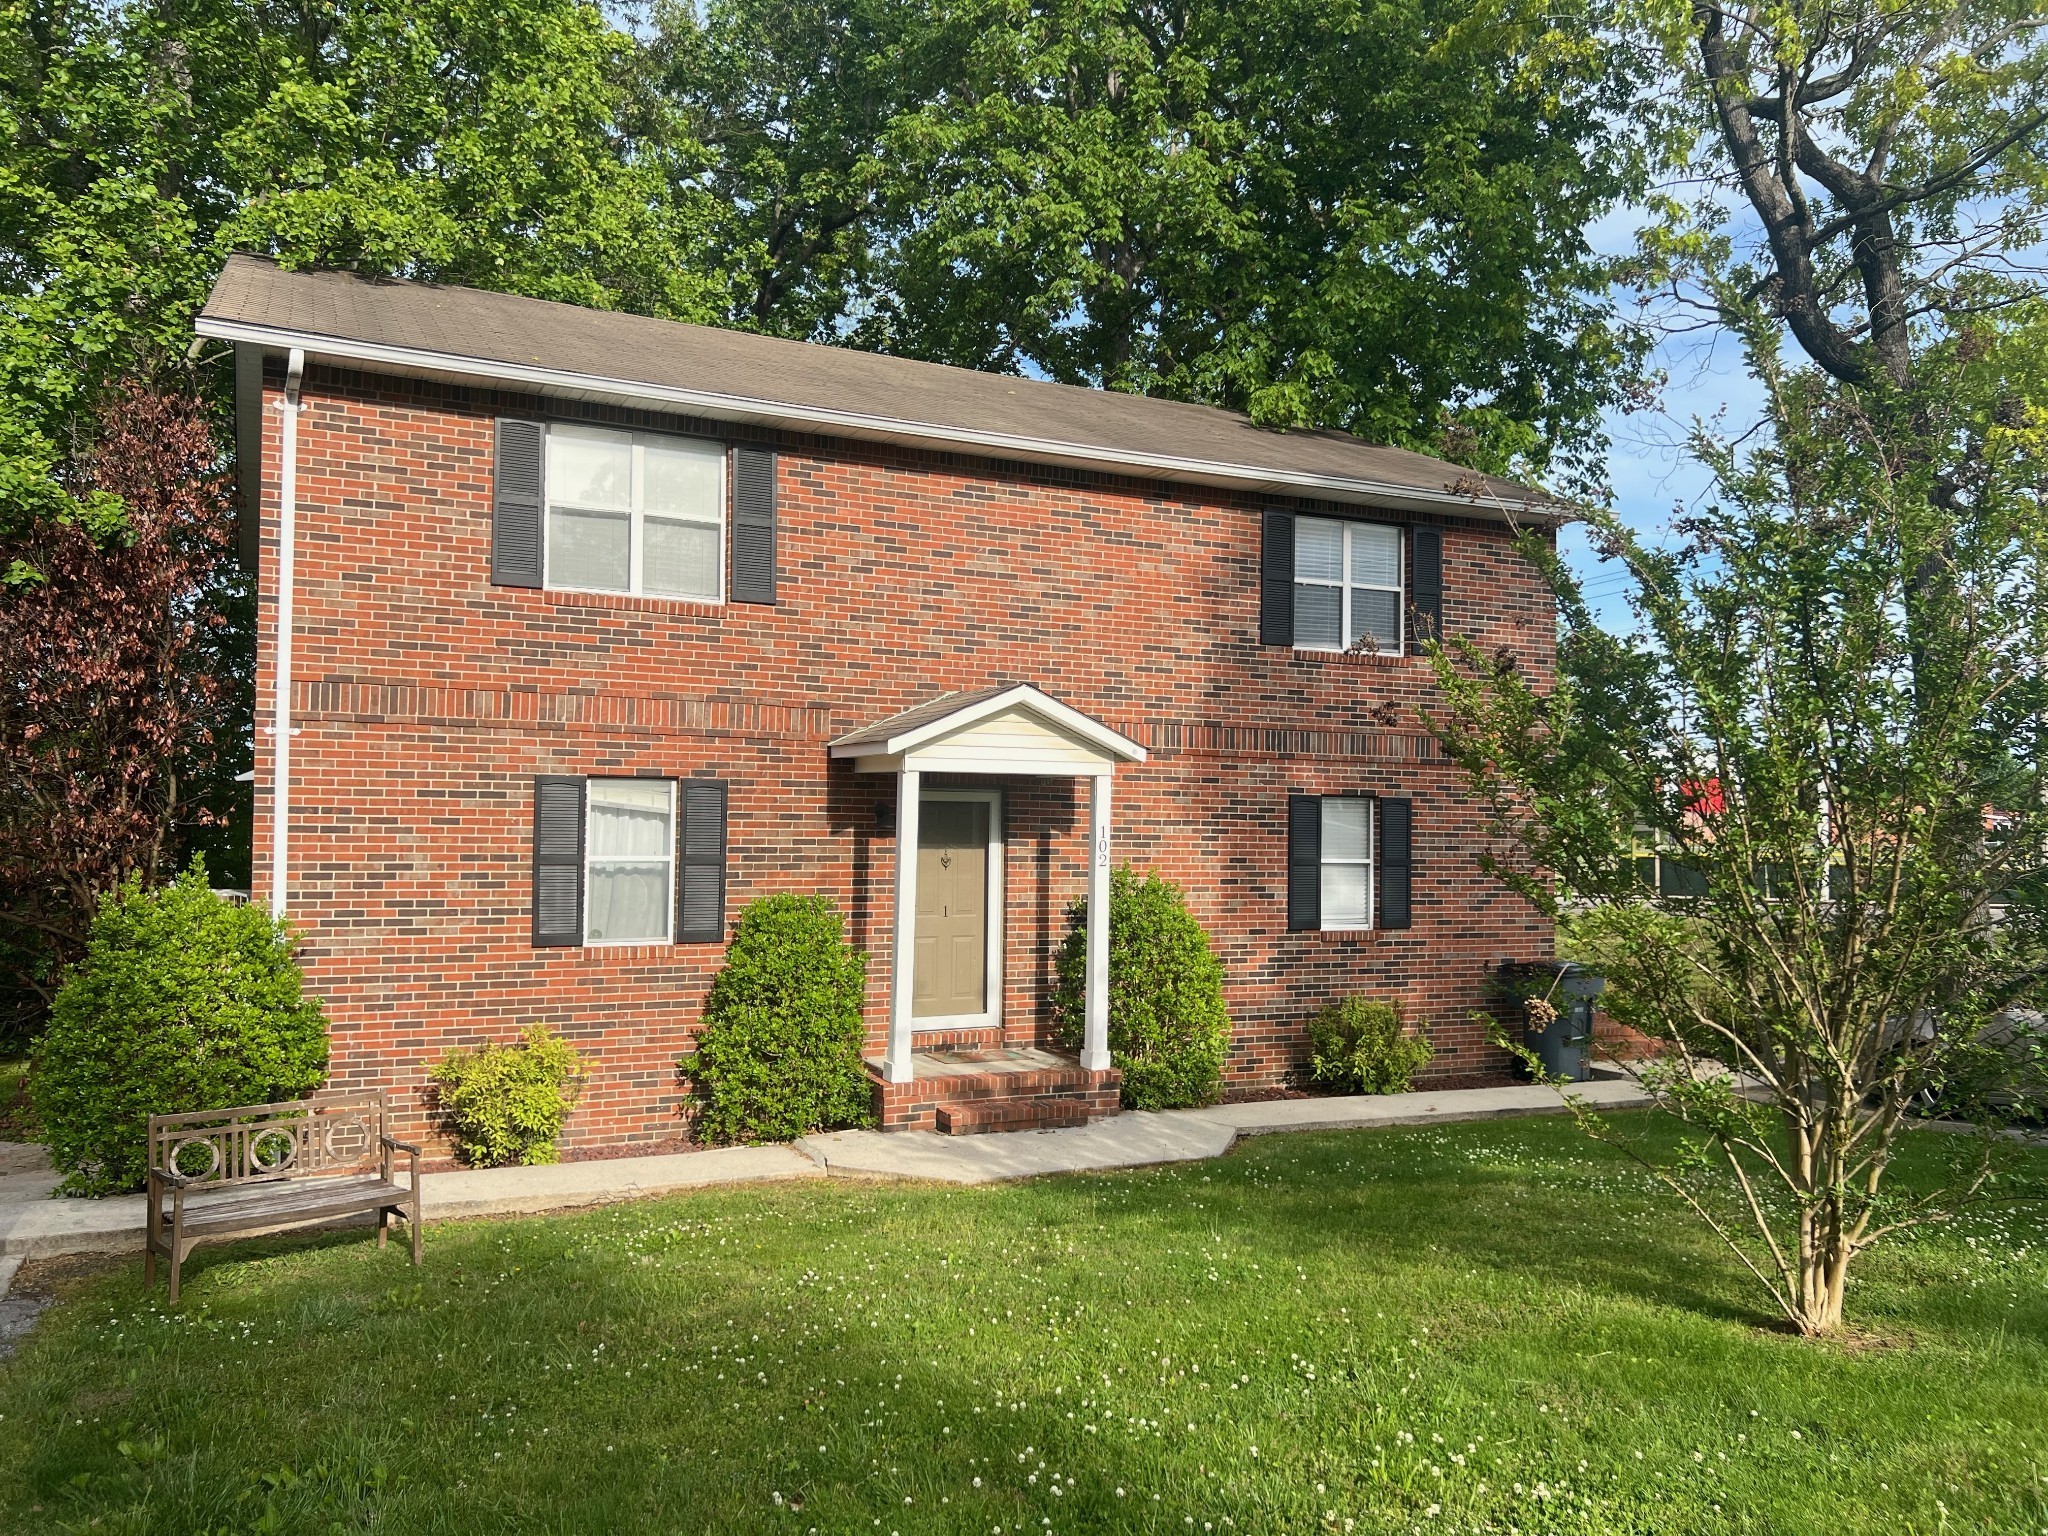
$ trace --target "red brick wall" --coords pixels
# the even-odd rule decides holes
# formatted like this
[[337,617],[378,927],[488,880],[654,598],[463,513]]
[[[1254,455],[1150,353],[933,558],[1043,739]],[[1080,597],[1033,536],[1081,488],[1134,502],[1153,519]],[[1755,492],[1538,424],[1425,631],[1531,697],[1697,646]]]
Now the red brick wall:
[[[717,775],[731,781],[729,914],[769,890],[823,891],[840,903],[870,961],[869,1022],[877,1050],[884,1034],[893,838],[876,820],[895,783],[826,761],[830,737],[949,689],[1026,680],[1144,742],[1152,759],[1115,780],[1114,857],[1181,881],[1224,960],[1236,1033],[1227,1071],[1233,1089],[1276,1084],[1301,1058],[1304,1016],[1344,993],[1398,995],[1437,1039],[1437,1076],[1501,1070],[1470,1018],[1494,960],[1550,954],[1549,928],[1476,868],[1478,825],[1416,719],[1432,688],[1424,660],[1289,653],[1256,644],[1261,498],[805,437],[766,438],[780,448],[780,605],[732,607],[499,588],[488,583],[492,416],[537,409],[533,400],[314,369],[300,420],[290,912],[303,931],[310,986],[330,1004],[337,1084],[386,1084],[422,1132],[424,1067],[441,1051],[544,1019],[593,1055],[598,1068],[567,1145],[661,1141],[680,1130],[675,1057],[687,1046],[722,951],[714,945],[539,951],[529,944],[531,778],[538,773]],[[1379,934],[1289,934],[1285,928],[1285,798],[1289,792],[1397,792],[1415,798],[1414,928]],[[1008,863],[1005,1034],[1037,1039],[1066,905],[1084,890],[1085,787],[1061,780],[1005,783]],[[1534,577],[1496,526],[1454,518],[1443,522],[1447,626],[1548,670],[1553,623]],[[267,899],[279,416],[266,410],[256,853],[257,899]],[[687,429],[675,419],[589,407],[590,419]]]

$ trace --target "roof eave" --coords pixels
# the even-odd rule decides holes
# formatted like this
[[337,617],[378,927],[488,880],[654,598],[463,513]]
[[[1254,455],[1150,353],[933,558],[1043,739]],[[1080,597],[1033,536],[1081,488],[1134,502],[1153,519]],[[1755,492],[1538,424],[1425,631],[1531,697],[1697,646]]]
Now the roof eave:
[[993,457],[1241,490],[1265,491],[1404,510],[1455,513],[1543,527],[1563,520],[1567,509],[1534,496],[1518,504],[1494,495],[1432,490],[1375,480],[1123,450],[732,395],[291,330],[202,314],[195,327],[201,337],[282,352],[299,349],[309,357],[446,382],[507,384],[539,395],[647,407],[655,404],[712,420],[801,430],[923,448],[972,449]]

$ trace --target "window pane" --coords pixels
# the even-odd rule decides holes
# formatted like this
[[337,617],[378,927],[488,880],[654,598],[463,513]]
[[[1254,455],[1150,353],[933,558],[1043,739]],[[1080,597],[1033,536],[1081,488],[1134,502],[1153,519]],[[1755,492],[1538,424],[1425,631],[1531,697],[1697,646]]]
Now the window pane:
[[1350,579],[1355,583],[1386,587],[1398,587],[1401,582],[1401,535],[1398,529],[1370,524],[1356,524],[1351,529]]
[[549,515],[548,580],[550,585],[626,592],[629,586],[630,516],[624,513],[593,513],[552,510]]
[[586,933],[590,942],[661,941],[668,940],[668,901],[673,868],[669,862],[615,865],[596,863],[590,865]]
[[1321,870],[1321,919],[1323,928],[1363,927],[1368,925],[1368,865],[1325,864]]
[[1297,580],[1338,581],[1342,579],[1342,525],[1331,521],[1298,517],[1296,521],[1295,546],[1295,575]]
[[1372,635],[1372,643],[1382,650],[1395,650],[1399,643],[1399,597],[1397,593],[1368,589],[1353,589],[1351,610],[1353,633],[1347,639],[1347,644],[1367,634]]
[[648,512],[680,514],[703,521],[717,521],[721,516],[723,503],[722,450],[712,445],[670,441],[643,440],[643,505]]
[[650,518],[643,524],[643,593],[704,598],[716,601],[719,589],[720,532],[719,528]]
[[1369,856],[1369,821],[1371,802],[1363,798],[1326,797],[1322,801],[1322,857],[1326,860],[1366,860]]
[[631,439],[628,435],[558,427],[548,433],[548,499],[551,504],[603,509],[630,510],[631,500]]
[[589,785],[589,851],[592,859],[626,856],[666,857],[674,845],[670,822],[672,797],[670,785],[666,781],[590,780]]
[[1296,584],[1294,589],[1295,625],[1294,644],[1303,647],[1339,648],[1341,644],[1341,593],[1339,588]]

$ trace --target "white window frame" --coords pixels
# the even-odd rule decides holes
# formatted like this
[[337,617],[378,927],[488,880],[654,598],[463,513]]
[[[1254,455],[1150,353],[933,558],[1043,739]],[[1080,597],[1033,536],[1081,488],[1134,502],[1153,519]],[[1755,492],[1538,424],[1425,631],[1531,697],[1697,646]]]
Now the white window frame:
[[[556,591],[646,597],[659,601],[724,605],[727,600],[727,579],[731,452],[707,439],[672,433],[654,433],[576,424],[565,429],[574,433],[627,438],[631,449],[631,486],[629,496],[629,567],[627,588],[573,586],[555,581],[551,574],[552,518],[557,505],[553,494],[552,447],[555,436],[566,427],[550,425],[544,446],[541,544],[544,589]],[[647,515],[644,503],[644,450],[650,444],[683,443],[717,450],[720,467],[716,513],[711,521],[659,512],[656,519],[715,527],[718,536],[716,596],[643,591],[643,535]],[[585,509],[563,502],[564,511],[589,510],[615,514],[616,509]]]
[[1319,825],[1318,895],[1320,911],[1326,904],[1321,901],[1320,881],[1322,869],[1330,866],[1363,867],[1365,888],[1365,920],[1361,923],[1333,923],[1324,910],[1320,923],[1321,932],[1354,932],[1369,931],[1376,927],[1377,907],[1377,885],[1376,876],[1378,831],[1377,797],[1361,795],[1325,795],[1319,799],[1319,817],[1324,815],[1331,803],[1359,804],[1365,808],[1365,851],[1362,858],[1330,856],[1327,823]]
[[[1302,524],[1311,522],[1336,526],[1341,530],[1340,577],[1336,580],[1303,577],[1296,571],[1292,580],[1295,587],[1337,588],[1340,594],[1339,632],[1341,637],[1352,633],[1352,595],[1354,591],[1391,592],[1396,596],[1396,633],[1391,646],[1377,646],[1360,654],[1397,655],[1404,654],[1406,626],[1406,571],[1408,552],[1406,531],[1395,525],[1358,520],[1301,516],[1296,519],[1297,548]],[[1392,531],[1396,540],[1398,581],[1393,587],[1351,581],[1352,545],[1355,530],[1362,526]],[[1330,653],[1350,653],[1354,648],[1348,644],[1326,645],[1297,642],[1298,649]]]
[[[677,863],[679,856],[679,801],[677,780],[618,776],[586,776],[584,787],[584,860],[582,890],[583,911],[581,915],[585,948],[628,947],[674,943],[677,923]],[[595,939],[589,938],[591,897],[594,886],[593,865],[598,862],[609,864],[664,864],[669,871],[665,886],[665,921],[661,934],[653,938]],[[668,790],[668,847],[664,856],[596,855],[592,828],[597,786],[618,783],[662,783]]]

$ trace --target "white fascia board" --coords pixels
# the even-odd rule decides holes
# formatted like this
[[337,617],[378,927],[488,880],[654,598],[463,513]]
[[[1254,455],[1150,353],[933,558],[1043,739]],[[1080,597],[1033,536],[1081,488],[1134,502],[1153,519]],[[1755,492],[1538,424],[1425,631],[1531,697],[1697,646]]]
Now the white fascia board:
[[1547,510],[1535,498],[1521,505],[1362,479],[1088,445],[685,388],[327,336],[202,316],[195,325],[198,335],[280,351],[299,347],[310,357],[369,366],[406,375],[460,382],[485,380],[555,397],[596,400],[641,407],[663,406],[710,419],[815,430],[825,434],[901,443],[915,447],[978,448],[995,457],[1237,489],[1297,494],[1401,510],[1426,510],[1540,523],[1559,521],[1566,509]]

